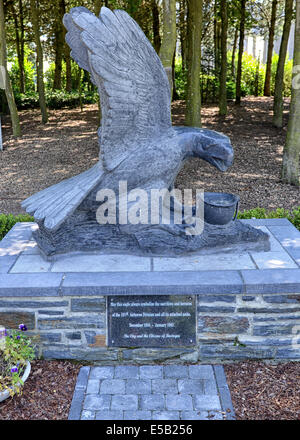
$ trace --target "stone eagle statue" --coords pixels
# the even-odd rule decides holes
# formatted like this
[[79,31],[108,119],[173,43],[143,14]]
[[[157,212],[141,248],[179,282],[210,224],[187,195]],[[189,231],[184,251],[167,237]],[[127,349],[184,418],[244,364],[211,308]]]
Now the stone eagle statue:
[[168,79],[159,57],[139,26],[125,11],[102,8],[99,17],[83,7],[75,7],[65,14],[63,22],[67,30],[66,41],[71,49],[71,55],[81,68],[89,72],[92,82],[97,86],[100,97],[102,114],[101,127],[98,132],[101,151],[98,163],[85,172],[36,193],[21,203],[28,213],[32,213],[40,229],[34,234],[41,250],[47,257],[63,252],[99,250],[134,253],[144,255],[176,255],[222,244],[228,244],[228,231],[232,242],[243,240],[248,242],[267,241],[263,233],[238,222],[220,230],[224,238],[216,241],[216,229],[207,224],[202,235],[192,238],[184,233],[185,225],[129,225],[113,224],[100,225],[96,219],[97,203],[97,192],[103,187],[118,192],[119,181],[126,181],[128,190],[138,188],[150,193],[154,189],[172,189],[177,175],[187,158],[198,157],[208,162],[223,172],[233,163],[233,150],[228,137],[213,131],[189,127],[173,127],[171,122],[170,91]]

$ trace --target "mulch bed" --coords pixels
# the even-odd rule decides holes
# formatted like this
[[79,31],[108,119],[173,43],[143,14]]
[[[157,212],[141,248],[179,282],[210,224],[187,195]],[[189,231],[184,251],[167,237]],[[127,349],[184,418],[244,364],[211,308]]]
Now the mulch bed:
[[80,365],[65,361],[45,361],[39,360],[31,362],[31,372],[27,380],[24,385],[22,395],[17,395],[0,402],[0,420],[67,420],[69,412],[77,377],[80,367]]
[[259,362],[249,361],[235,364],[229,364],[224,366],[229,387],[237,420],[300,420],[300,362],[290,362],[274,365]]

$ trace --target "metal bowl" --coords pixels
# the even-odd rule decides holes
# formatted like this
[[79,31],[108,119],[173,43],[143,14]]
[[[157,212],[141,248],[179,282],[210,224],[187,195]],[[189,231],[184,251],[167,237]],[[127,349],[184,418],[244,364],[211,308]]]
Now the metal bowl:
[[231,221],[235,221],[238,213],[239,200],[240,200],[239,196],[232,194],[228,193],[224,193],[204,192],[204,218],[205,222],[216,225],[225,225],[231,222]]

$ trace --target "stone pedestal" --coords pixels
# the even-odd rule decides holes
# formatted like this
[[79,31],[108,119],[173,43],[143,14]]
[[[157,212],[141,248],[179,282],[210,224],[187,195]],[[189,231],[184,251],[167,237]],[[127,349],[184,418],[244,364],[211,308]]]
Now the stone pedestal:
[[[286,219],[244,220],[270,235],[271,250],[267,252],[220,253],[176,258],[156,257],[143,257],[130,255],[80,254],[62,256],[53,262],[45,261],[39,252],[32,234],[37,226],[33,223],[17,223],[0,243],[0,325],[16,329],[20,323],[26,324],[30,333],[40,335],[39,352],[47,359],[77,359],[106,364],[158,362],[165,363],[192,362],[215,363],[245,359],[300,360],[300,354],[300,292],[300,232]],[[173,298],[187,295],[195,300],[196,314],[196,338],[194,344],[155,347],[131,346],[121,347],[108,345],[107,303],[114,297],[155,296],[165,295]]]

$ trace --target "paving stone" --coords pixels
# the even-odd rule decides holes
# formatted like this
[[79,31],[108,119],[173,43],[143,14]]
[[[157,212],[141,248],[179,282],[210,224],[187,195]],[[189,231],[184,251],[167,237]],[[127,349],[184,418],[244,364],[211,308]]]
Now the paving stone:
[[192,379],[209,379],[214,380],[214,376],[213,369],[211,365],[189,365],[189,377]]
[[274,236],[268,228],[269,227],[263,226],[255,226],[256,229],[260,229],[261,230],[269,235],[270,248],[270,252],[284,252],[284,248],[282,247],[280,243]]
[[113,378],[114,376],[114,367],[112,366],[100,366],[98,367],[93,367],[91,368],[90,379],[104,379]]
[[177,393],[178,393],[178,388],[176,379],[153,379],[152,382],[152,393],[156,394]]
[[183,365],[166,365],[164,368],[164,374],[165,378],[187,378],[188,376],[188,367]]
[[124,394],[125,392],[125,380],[121,379],[105,379],[101,382],[100,387],[100,394]]
[[151,392],[151,380],[149,379],[127,379],[126,382],[126,393],[129,394],[150,394]]
[[153,411],[152,418],[152,420],[180,420],[179,415],[179,411]]
[[123,420],[123,411],[119,410],[102,410],[100,411],[96,411],[95,418],[95,420]]
[[81,415],[80,419],[83,420],[94,420],[95,418],[95,411],[85,410],[83,410],[81,414]]
[[15,262],[16,261],[16,257],[14,256],[0,256],[0,274],[8,273],[11,268]]
[[94,379],[90,379],[88,382],[86,390],[87,395],[88,394],[97,394],[99,393],[100,385],[100,380]]
[[151,420],[151,411],[124,411],[124,420]]
[[268,227],[271,232],[280,242],[282,246],[288,249],[299,249],[300,247],[300,232],[292,225],[290,226],[270,226]]
[[227,414],[222,414],[222,412],[220,411],[209,411],[208,415],[208,419],[211,420],[224,420],[224,419],[226,415]]
[[85,397],[83,405],[83,409],[91,410],[95,410],[110,409],[111,397],[110,395],[99,395],[89,394]]
[[256,253],[252,252],[251,255],[259,269],[267,269],[294,268],[298,268],[298,266],[289,255],[287,252],[268,252]]
[[33,273],[48,272],[51,266],[51,263],[46,261],[39,255],[21,255],[17,260],[16,262],[10,271],[10,273]]
[[138,396],[136,395],[131,395],[125,394],[127,395],[112,395],[111,409],[114,410],[137,410],[138,408]]
[[68,418],[68,420],[79,420],[82,411],[82,407],[84,396],[84,389],[80,388],[75,386],[75,388],[73,396],[69,413]]
[[139,367],[137,366],[116,366],[115,369],[115,378],[124,379],[130,379],[128,378],[138,379],[139,377]]
[[62,283],[61,292],[62,295],[74,295],[74,288],[77,295],[110,295],[115,294],[119,295],[124,294],[140,294],[142,290],[144,295],[161,293],[159,294],[180,295],[205,294],[222,294],[230,292],[232,294],[243,293],[244,283],[238,270],[221,270],[219,271],[211,270],[209,271],[184,271],[174,274],[174,272],[139,272],[138,283],[136,273],[132,272],[90,273],[92,272],[72,273],[67,273]]
[[194,406],[196,410],[221,410],[220,400],[218,396],[212,395],[195,395],[194,398]]
[[255,271],[251,270],[242,270],[241,274],[244,280],[245,284],[246,293],[254,294],[265,293],[298,293],[300,285],[300,269],[263,269]]
[[[204,380],[204,394],[213,395],[218,395],[217,388],[215,380]],[[198,392],[197,394],[199,394]]]
[[295,260],[298,265],[299,267],[300,265],[300,247],[297,251],[297,249],[293,249],[287,248],[287,250],[290,256]]
[[59,291],[62,281],[63,274],[59,273],[50,273],[46,272],[42,273],[2,274],[0,278],[0,296],[9,297],[20,297],[31,296],[29,297],[37,296],[41,297],[52,296],[58,296],[60,295]]
[[179,393],[184,394],[199,394],[204,393],[204,390],[203,381],[199,379],[179,379],[178,382],[178,387]]
[[142,395],[140,398],[140,406],[142,410],[161,410],[165,409],[165,401],[164,394],[149,394],[147,395]]
[[154,365],[156,366],[141,366],[139,367],[140,377],[142,379],[151,379],[162,378],[163,376],[163,368],[162,366],[158,366]]
[[26,246],[22,252],[22,255],[30,255],[28,254],[35,255],[39,255],[39,250],[37,244],[35,240],[29,240]]
[[75,388],[76,390],[80,388],[83,389],[85,389],[87,385],[88,381],[89,373],[90,375],[91,368],[86,366],[87,367],[81,367],[78,374],[76,383]]
[[215,270],[229,270],[254,269],[256,268],[248,253],[238,254],[219,253],[214,255],[188,256],[186,257],[170,258],[165,257],[153,258],[154,271],[185,271],[210,270],[212,267]]
[[51,269],[52,272],[78,272],[78,268],[80,267],[80,271],[85,272],[124,272],[151,271],[151,262],[150,258],[130,255],[96,255],[98,254],[86,255],[82,255],[77,255],[66,257],[61,257],[58,261],[54,262],[53,266]]
[[180,415],[180,418],[183,420],[207,420],[208,416],[208,411],[182,411]]
[[169,410],[192,410],[193,408],[193,401],[191,396],[190,395],[170,394],[166,394],[166,409]]

